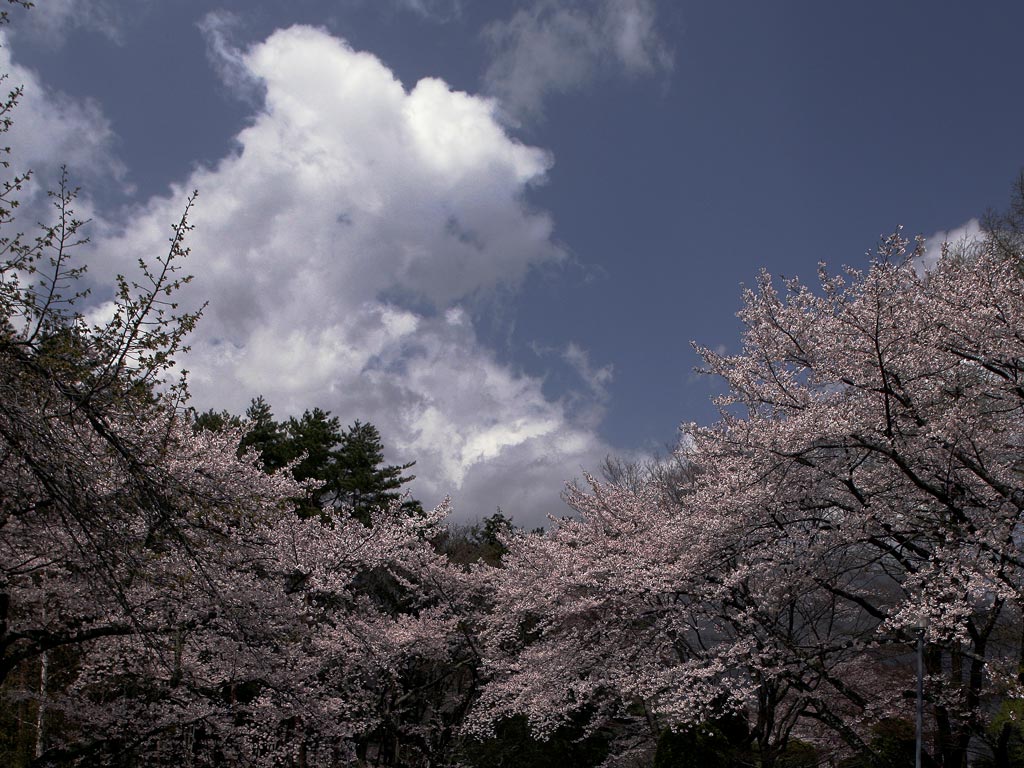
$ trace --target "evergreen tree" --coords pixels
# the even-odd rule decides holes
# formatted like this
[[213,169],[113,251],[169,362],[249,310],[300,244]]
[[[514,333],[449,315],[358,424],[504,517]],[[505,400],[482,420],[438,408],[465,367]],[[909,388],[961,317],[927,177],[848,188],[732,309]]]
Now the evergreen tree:
[[226,410],[216,411],[212,408],[202,413],[197,413],[193,411],[193,428],[196,432],[203,430],[218,433],[230,428],[240,428],[242,423],[240,418]]
[[295,457],[288,442],[286,434],[281,425],[274,419],[271,407],[261,395],[252,400],[245,416],[247,429],[239,444],[239,456],[251,449],[258,453],[265,471],[272,473],[284,467]]
[[[383,445],[377,428],[369,423],[362,423],[357,420],[343,435],[339,452],[340,475],[338,479],[338,502],[351,510],[351,515],[369,526],[374,511],[386,510],[391,503],[401,497],[399,490],[404,484],[414,479],[414,475],[402,476],[403,472],[411,468],[415,462],[384,466]],[[410,500],[402,503],[402,509],[409,514],[416,515],[423,511],[418,501]]]
[[507,549],[502,537],[516,528],[511,518],[505,516],[500,507],[495,513],[471,525],[460,525],[451,522],[433,542],[436,551],[445,555],[450,562],[462,565],[481,562],[493,567],[500,567],[502,557]]
[[290,418],[284,426],[287,453],[299,460],[292,467],[293,476],[299,481],[312,480],[319,484],[309,490],[307,495],[298,502],[298,514],[303,517],[311,517],[323,513],[323,509],[336,509],[339,505],[339,480],[343,472],[339,447],[343,440],[339,419],[318,408],[306,410],[300,419]]
[[[377,427],[357,420],[343,431],[338,418],[319,408],[306,410],[300,418],[292,417],[282,423],[275,419],[270,405],[261,395],[253,399],[245,415],[246,430],[239,446],[239,455],[253,449],[258,455],[264,470],[270,474],[290,465],[293,477],[300,481],[313,481],[315,485],[302,497],[295,499],[297,514],[305,518],[344,509],[368,526],[374,513],[385,510],[402,496],[401,487],[413,479],[413,475],[403,475],[415,462],[398,465],[385,465],[383,444]],[[241,419],[226,412],[211,411],[195,416],[194,428],[215,431],[241,424]],[[420,515],[423,511],[419,502],[411,499],[403,502],[400,507],[406,515]]]

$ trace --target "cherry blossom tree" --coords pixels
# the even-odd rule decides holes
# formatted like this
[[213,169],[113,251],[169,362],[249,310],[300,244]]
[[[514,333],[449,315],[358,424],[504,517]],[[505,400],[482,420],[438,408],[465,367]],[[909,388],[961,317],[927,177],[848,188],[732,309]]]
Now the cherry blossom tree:
[[[693,503],[749,524],[758,558],[750,563],[766,585],[783,583],[813,599],[838,604],[851,622],[872,632],[850,636],[857,660],[876,659],[879,670],[892,670],[894,648],[910,642],[920,621],[927,624],[928,699],[932,714],[933,758],[950,767],[964,764],[972,739],[983,737],[995,702],[1019,695],[1021,579],[1019,551],[1023,490],[1021,470],[1024,339],[1024,294],[1018,262],[985,243],[971,257],[947,257],[931,272],[918,274],[921,247],[909,255],[898,234],[887,240],[871,270],[823,277],[820,293],[791,282],[781,297],[766,278],[746,296],[744,350],[727,358],[704,351],[710,370],[726,378],[732,393],[722,404],[747,412],[710,430],[692,429],[695,459],[706,471]],[[792,654],[803,679],[813,684],[801,717],[818,721],[855,746],[859,744],[857,722],[877,717],[895,704],[850,685],[858,679],[845,670],[844,629]]]
[[[273,558],[263,535],[286,512],[280,501],[296,489],[234,457],[234,445],[223,438],[195,434],[184,418],[185,381],[165,378],[197,315],[178,313],[172,297],[189,279],[178,275],[188,226],[187,213],[172,231],[170,250],[151,267],[141,261],[139,282],[119,278],[110,321],[90,327],[76,309],[85,294],[76,288],[84,268],[72,265],[75,248],[85,243],[72,210],[74,193],[64,180],[55,196],[56,222],[30,241],[19,235],[3,239],[5,261],[0,266],[0,381],[4,394],[0,417],[0,482],[5,490],[0,510],[0,681],[38,665],[36,759],[97,761],[100,752],[129,751],[163,734],[174,722],[207,717],[196,705],[195,693],[214,696],[246,669],[256,669],[259,644],[249,638],[274,636],[277,618],[286,623],[288,614],[261,600],[262,612],[245,613],[246,595],[267,594],[259,568]],[[216,636],[222,655],[233,637],[239,652],[227,677],[210,665],[186,665],[191,640]],[[15,192],[27,179],[17,177],[5,185],[4,225],[11,226]],[[47,724],[60,720],[60,730],[47,733]]]
[[686,427],[679,458],[693,468],[687,483],[671,492],[655,484],[626,487],[592,481],[589,491],[571,487],[567,498],[580,514],[543,536],[512,537],[487,636],[492,678],[472,727],[485,731],[497,717],[525,712],[538,732],[548,732],[572,714],[587,711],[596,729],[631,719],[686,729],[732,711],[747,717],[749,745],[763,765],[773,765],[793,735],[881,762],[870,746],[873,725],[912,713],[913,700],[912,650],[920,622],[925,623],[929,752],[937,765],[964,766],[968,751],[988,741],[996,763],[1006,765],[1007,718],[993,731],[1001,705],[1021,696],[1021,512],[1024,494],[1021,447],[1024,443],[1024,285],[1017,261],[989,247],[942,260],[930,273],[919,272],[920,255],[897,235],[887,240],[869,269],[822,276],[817,291],[790,280],[781,294],[766,275],[744,297],[742,351],[729,357],[702,350],[708,369],[729,384],[719,424]]
[[[215,432],[195,428],[176,358],[199,315],[178,310],[177,295],[191,279],[182,273],[192,198],[171,233],[168,251],[154,261],[140,260],[137,279],[119,277],[104,321],[90,324],[82,313],[84,267],[76,263],[85,225],[73,215],[74,192],[65,179],[52,199],[56,219],[35,238],[0,234],[0,695],[5,704],[28,703],[35,731],[30,755],[4,756],[31,765],[344,765],[367,746],[395,715],[381,706],[382,691],[399,703],[412,697],[407,670],[431,668],[441,679],[462,634],[456,632],[462,592],[455,571],[432,547],[448,508],[411,516],[396,504],[376,511],[369,527],[347,515],[300,518],[294,502],[315,490],[293,479],[292,472],[266,473],[254,452],[237,455],[244,424]],[[0,232],[12,233],[18,194],[28,175],[11,177],[0,189]],[[372,589],[373,579],[388,584],[397,602],[390,603]],[[404,719],[401,727],[425,730],[431,722]],[[3,112],[11,110],[20,93],[15,89]]]
[[[217,432],[194,429],[186,413],[184,384],[161,379],[193,318],[161,318],[161,299],[185,282],[173,278],[187,221],[180,221],[158,275],[143,267],[147,289],[121,281],[122,295],[107,326],[89,328],[55,286],[74,285],[65,230],[75,230],[67,195],[57,197],[63,221],[33,247],[54,249],[49,272],[39,273],[34,250],[6,265],[6,330],[0,344],[5,398],[0,413],[0,480],[5,490],[0,528],[3,621],[0,625],[0,677],[38,669],[38,685],[12,694],[35,698],[38,712],[37,764],[98,764],[132,755],[153,764],[341,764],[384,718],[377,700],[384,680],[397,690],[402,667],[412,659],[445,664],[459,591],[451,582],[445,560],[430,547],[447,508],[419,516],[404,515],[399,504],[380,512],[370,527],[346,515],[330,523],[300,519],[293,502],[307,493],[288,473],[266,474],[254,454],[236,456],[242,428]],[[400,593],[401,608],[383,603],[366,586],[367,574],[376,574]]]
[[[300,519],[293,501],[309,494],[289,473],[265,473],[255,454],[236,455],[243,427],[216,432],[194,429],[187,411],[184,380],[167,377],[195,315],[175,315],[174,295],[188,280],[178,277],[187,217],[173,229],[170,250],[154,270],[142,263],[139,285],[119,277],[119,298],[106,325],[89,326],[77,311],[79,268],[70,266],[80,227],[70,210],[73,194],[65,189],[55,197],[59,222],[27,247],[14,240],[4,269],[0,428],[0,482],[5,491],[0,512],[0,682],[37,671],[35,686],[7,686],[7,693],[36,701],[36,764],[98,764],[125,759],[157,764],[344,764],[389,715],[379,707],[382,688],[401,699],[402,670],[413,662],[442,666],[448,661],[459,593],[445,560],[430,547],[448,510],[410,517],[397,501],[367,525],[351,517]],[[366,586],[373,573],[397,593],[402,605],[388,604]]]

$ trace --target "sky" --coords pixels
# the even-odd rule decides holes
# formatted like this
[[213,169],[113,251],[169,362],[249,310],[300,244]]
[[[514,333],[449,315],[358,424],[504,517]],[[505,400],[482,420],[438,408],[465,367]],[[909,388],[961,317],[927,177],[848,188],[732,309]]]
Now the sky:
[[412,492],[429,506],[451,495],[457,520],[472,521],[501,510],[528,527],[569,512],[559,498],[565,483],[597,471],[606,455],[638,460],[670,449],[683,422],[712,423],[720,383],[701,374],[691,342],[722,351],[738,350],[740,293],[762,270],[813,282],[818,265],[864,267],[881,237],[901,226],[936,250],[944,239],[976,230],[978,216],[1007,205],[1011,185],[1024,163],[1024,116],[1018,53],[1024,6],[1019,0],[882,2],[597,0],[176,0],[41,0],[29,11],[13,8],[0,53],[9,84],[26,88],[9,137],[14,167],[34,169],[20,215],[26,223],[46,217],[46,195],[66,164],[89,225],[89,318],[109,312],[111,277],[161,253],[192,189],[197,191],[184,304],[206,307],[186,358],[194,406],[242,413],[255,395],[264,395],[280,419],[316,407],[379,427],[391,462],[417,461]]

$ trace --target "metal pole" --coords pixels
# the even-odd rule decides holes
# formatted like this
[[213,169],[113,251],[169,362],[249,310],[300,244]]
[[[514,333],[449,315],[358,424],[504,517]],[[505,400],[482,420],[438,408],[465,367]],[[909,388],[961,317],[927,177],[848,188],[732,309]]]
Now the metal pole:
[[923,668],[924,636],[925,630],[924,626],[919,626],[917,640],[917,701],[916,724],[916,737],[915,768],[922,768],[923,715]]

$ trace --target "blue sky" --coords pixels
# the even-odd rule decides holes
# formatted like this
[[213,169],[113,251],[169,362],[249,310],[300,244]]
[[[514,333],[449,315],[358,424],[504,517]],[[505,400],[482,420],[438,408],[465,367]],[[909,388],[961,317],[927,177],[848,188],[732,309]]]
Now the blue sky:
[[1024,105],[1019,97],[1019,39],[1024,10],[1020,2],[694,3],[651,0],[315,0],[226,2],[135,0],[41,0],[35,10],[15,13],[4,37],[4,66],[27,90],[10,139],[17,163],[38,173],[24,216],[31,221],[63,162],[83,189],[82,208],[93,220],[88,258],[97,288],[90,311],[102,317],[110,273],[129,270],[137,256],[159,253],[190,189],[199,188],[188,302],[210,301],[187,361],[196,405],[241,411],[255,394],[265,394],[280,417],[316,406],[379,426],[393,461],[417,460],[416,493],[428,504],[450,493],[463,519],[485,516],[499,506],[528,526],[565,511],[558,498],[563,482],[595,468],[606,454],[641,458],[673,442],[680,421],[713,421],[716,383],[696,374],[691,342],[735,350],[741,283],[752,284],[759,270],[813,279],[818,261],[861,267],[880,236],[900,225],[937,247],[945,231],[960,232],[988,208],[1003,206],[1024,157]]

